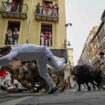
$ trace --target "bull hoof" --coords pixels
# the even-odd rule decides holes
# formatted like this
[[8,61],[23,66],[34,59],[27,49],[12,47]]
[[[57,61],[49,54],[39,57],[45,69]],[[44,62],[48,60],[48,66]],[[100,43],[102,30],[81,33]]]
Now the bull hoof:
[[105,90],[105,86],[101,86],[102,89]]
[[78,89],[77,92],[80,92],[82,90]]
[[93,88],[94,92],[96,89],[94,86]]
[[88,91],[91,91],[91,88],[89,86]]
[[101,89],[99,86],[98,90],[100,91]]

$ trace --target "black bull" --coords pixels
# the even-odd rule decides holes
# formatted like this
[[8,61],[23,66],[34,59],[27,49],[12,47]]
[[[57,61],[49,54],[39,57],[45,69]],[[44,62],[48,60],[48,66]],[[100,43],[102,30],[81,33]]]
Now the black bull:
[[81,89],[81,84],[86,84],[88,88],[88,90],[92,90],[91,89],[88,83],[91,83],[93,86],[94,91],[96,87],[99,89],[101,88],[101,86],[103,78],[101,70],[97,70],[92,67],[89,65],[78,65],[74,67],[72,73],[71,74],[75,76],[77,84],[78,84],[78,91],[82,90]]

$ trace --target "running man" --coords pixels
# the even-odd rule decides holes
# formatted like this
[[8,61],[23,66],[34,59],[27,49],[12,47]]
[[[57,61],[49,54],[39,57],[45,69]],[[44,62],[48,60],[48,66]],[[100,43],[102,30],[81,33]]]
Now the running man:
[[36,60],[38,67],[40,76],[45,80],[49,87],[49,92],[47,93],[52,94],[58,90],[58,89],[55,84],[52,80],[48,73],[48,71],[47,64],[51,65],[53,67],[57,70],[61,70],[60,69],[63,65],[65,63],[65,59],[60,60],[62,61],[56,62],[56,59],[55,61],[54,57],[50,49],[46,47],[42,46],[40,46],[32,44],[25,44],[21,45],[17,45],[12,48],[9,46],[4,47],[1,51],[0,54],[1,55],[3,56],[0,59],[0,66],[6,66],[11,62],[14,60],[28,61],[32,61]]

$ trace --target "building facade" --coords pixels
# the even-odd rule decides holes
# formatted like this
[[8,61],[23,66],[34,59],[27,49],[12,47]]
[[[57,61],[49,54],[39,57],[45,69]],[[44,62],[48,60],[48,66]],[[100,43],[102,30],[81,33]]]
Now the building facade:
[[[67,40],[67,36],[65,24],[66,23],[65,8],[65,0],[0,0],[0,46],[7,45],[12,45],[19,44],[30,43],[39,45],[43,45],[48,47],[53,50],[54,55],[59,56],[57,57],[65,56],[67,57],[66,53],[65,53],[67,49],[65,51],[65,40]],[[70,59],[72,59],[71,57]],[[71,56],[72,58],[72,55]],[[72,61],[73,63],[73,60]]]
[[[91,63],[92,63],[92,65],[97,66],[98,63],[99,54],[100,52],[104,52],[105,53],[105,20],[101,22],[101,23],[96,33],[92,40],[91,40],[90,44],[91,44],[91,46],[90,49],[92,49],[92,50],[90,50],[90,54],[92,55],[90,56],[91,57]],[[92,57],[91,56],[92,56]]]
[[[66,38],[66,31],[65,24],[66,20],[65,13],[65,1],[63,0],[0,0],[0,45],[13,45],[17,43],[19,44],[30,43],[47,46],[53,49],[63,49],[64,47],[64,41]],[[12,37],[11,35],[12,32]],[[16,29],[16,33],[15,31]],[[9,32],[9,36],[8,34]],[[16,34],[18,35],[15,35]]]
[[[99,27],[95,26],[97,27],[93,27],[92,31],[90,33],[86,42],[86,46],[85,46],[80,58],[80,59],[79,63],[80,61],[84,61],[84,57],[85,59],[86,60],[86,58],[89,62],[89,64],[94,66],[97,67],[98,63],[99,54],[100,52],[104,52],[105,54],[105,9],[104,11],[101,18],[102,22],[100,23]],[[82,56],[87,55],[85,57]],[[86,61],[84,62],[87,63]],[[85,51],[85,55],[84,53]]]
[[80,65],[83,64],[91,64],[91,59],[93,59],[93,57],[94,57],[92,52],[93,48],[92,43],[91,45],[91,41],[97,31],[98,27],[99,26],[94,26],[91,30],[88,36],[83,49],[82,52],[82,53],[78,62]]

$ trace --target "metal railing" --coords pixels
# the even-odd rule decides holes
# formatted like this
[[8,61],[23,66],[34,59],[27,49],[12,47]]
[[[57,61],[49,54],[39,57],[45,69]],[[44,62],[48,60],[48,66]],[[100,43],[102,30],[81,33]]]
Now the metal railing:
[[[56,8],[51,7],[53,8],[49,7],[37,6],[36,7],[35,12],[35,16],[44,17],[46,17],[46,21],[48,17],[49,19],[49,17],[53,19],[56,18],[58,19],[55,21],[58,21],[59,15],[59,10],[60,9]],[[43,20],[43,19],[42,18],[42,20]]]

